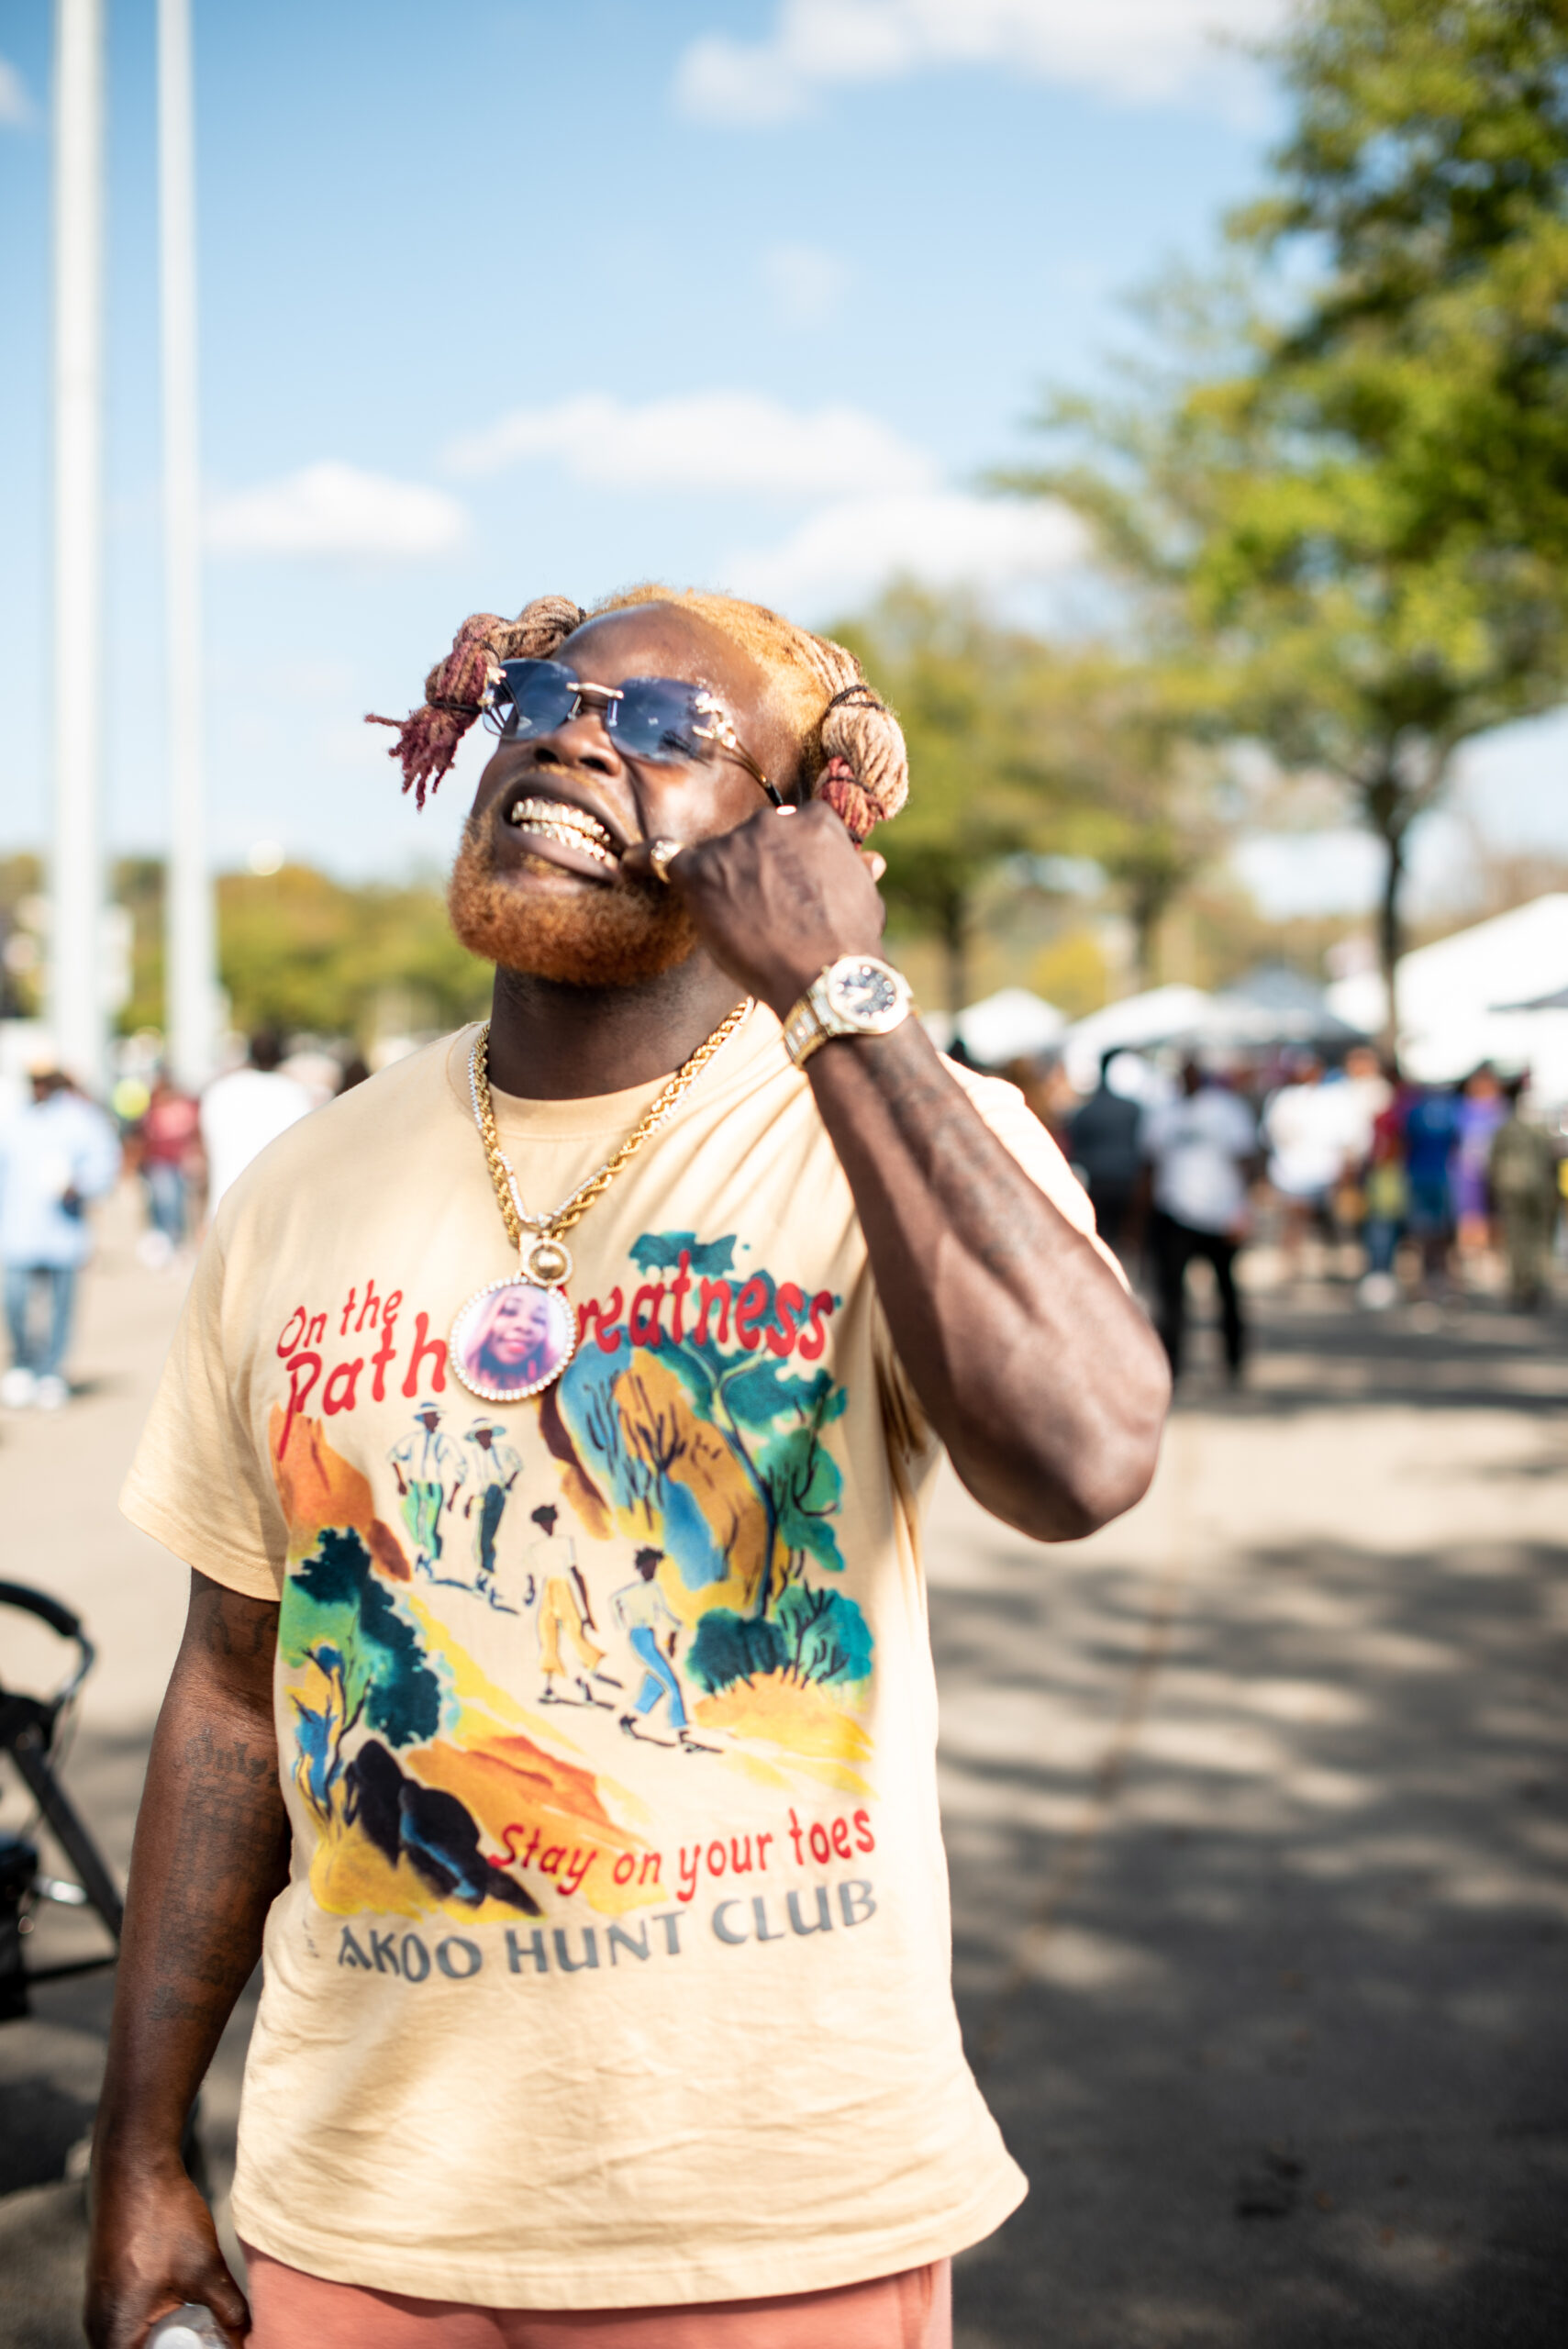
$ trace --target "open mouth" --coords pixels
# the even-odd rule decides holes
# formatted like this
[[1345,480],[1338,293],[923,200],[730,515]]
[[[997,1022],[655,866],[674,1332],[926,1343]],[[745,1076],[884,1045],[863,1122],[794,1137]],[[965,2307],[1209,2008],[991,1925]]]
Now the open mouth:
[[523,796],[514,801],[506,811],[505,823],[524,834],[549,840],[581,853],[614,871],[620,861],[612,837],[604,825],[587,812],[557,800]]

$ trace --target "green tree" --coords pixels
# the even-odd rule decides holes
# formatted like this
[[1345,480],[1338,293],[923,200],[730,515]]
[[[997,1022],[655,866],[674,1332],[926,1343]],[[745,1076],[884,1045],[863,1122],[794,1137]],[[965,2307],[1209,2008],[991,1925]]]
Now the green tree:
[[1120,896],[1133,931],[1135,966],[1140,985],[1152,985],[1159,976],[1158,940],[1166,915],[1211,861],[1226,831],[1224,770],[1207,741],[1204,699],[1191,674],[1178,664],[1129,659],[1104,646],[1088,645],[1062,652],[1054,664],[1051,695],[1040,713],[1068,837],[1076,853],[1095,858]]
[[833,632],[859,656],[877,688],[898,711],[910,751],[911,788],[906,807],[874,842],[888,863],[882,890],[895,914],[940,941],[945,956],[947,1008],[956,1016],[969,1000],[968,961],[979,893],[1005,859],[1065,848],[1060,777],[1040,718],[1050,687],[1051,653],[1034,639],[992,626],[972,607],[906,584],[895,587],[861,621],[840,624]]
[[451,1026],[484,1010],[489,999],[490,968],[465,951],[450,930],[442,893],[434,885],[344,885],[306,865],[286,865],[274,875],[227,874],[217,883],[221,979],[230,996],[233,1023],[243,1031],[261,1027],[369,1041],[389,1004],[397,1024]]
[[1028,483],[1067,498],[1095,523],[1107,558],[1140,592],[1147,639],[1201,679],[1212,725],[1257,734],[1288,768],[1336,775],[1386,852],[1379,934],[1393,1029],[1394,967],[1403,943],[1401,900],[1410,828],[1441,796],[1461,744],[1496,725],[1553,707],[1563,696],[1568,662],[1562,561],[1568,551],[1568,15],[1525,0],[1318,0],[1302,11],[1279,54],[1294,121],[1274,161],[1275,189],[1230,225],[1249,270],[1240,285],[1179,289],[1156,316],[1165,365],[1134,376],[1120,400],[1053,400],[1044,417],[1062,452]]
[[22,917],[23,909],[32,910],[28,901],[38,899],[43,885],[43,861],[33,852],[20,852],[0,857],[0,1018],[29,1018],[37,1016],[42,996],[42,955],[39,940]]

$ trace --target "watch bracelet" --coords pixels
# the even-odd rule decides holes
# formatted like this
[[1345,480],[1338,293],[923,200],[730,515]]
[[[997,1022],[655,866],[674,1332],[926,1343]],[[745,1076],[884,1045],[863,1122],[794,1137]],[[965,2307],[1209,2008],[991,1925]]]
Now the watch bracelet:
[[[787,1056],[798,1070],[820,1046],[839,1036],[890,1031],[866,1030],[829,1024],[817,999],[835,963],[830,962],[820,971],[788,1012],[782,1025]],[[915,1009],[905,981],[905,1008],[898,1024]]]

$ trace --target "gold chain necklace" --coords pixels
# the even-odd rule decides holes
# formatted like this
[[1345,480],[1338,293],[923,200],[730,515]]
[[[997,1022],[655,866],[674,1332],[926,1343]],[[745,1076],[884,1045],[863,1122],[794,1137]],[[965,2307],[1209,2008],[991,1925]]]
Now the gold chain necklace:
[[472,1392],[491,1402],[514,1402],[541,1392],[561,1375],[575,1353],[578,1336],[577,1314],[564,1290],[574,1266],[563,1237],[612,1185],[679,1103],[702,1071],[743,1024],[753,1005],[749,997],[735,1008],[668,1081],[617,1150],[558,1207],[543,1215],[531,1215],[523,1207],[517,1174],[500,1144],[487,1069],[489,1022],[482,1027],[471,1051],[469,1072],[473,1111],[507,1237],[519,1251],[520,1272],[479,1290],[461,1309],[451,1326],[449,1353],[454,1373]]

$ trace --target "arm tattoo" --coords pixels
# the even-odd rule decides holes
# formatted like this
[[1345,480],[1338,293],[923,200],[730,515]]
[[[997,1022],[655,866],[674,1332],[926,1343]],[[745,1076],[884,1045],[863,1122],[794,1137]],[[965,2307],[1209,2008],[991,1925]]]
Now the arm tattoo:
[[[908,1154],[929,1186],[949,1209],[959,1234],[985,1270],[1006,1282],[1022,1263],[1038,1263],[1040,1219],[1051,1205],[990,1130],[968,1097],[934,1058],[889,1054],[879,1058],[869,1071]],[[977,1127],[990,1148],[978,1145]]]

